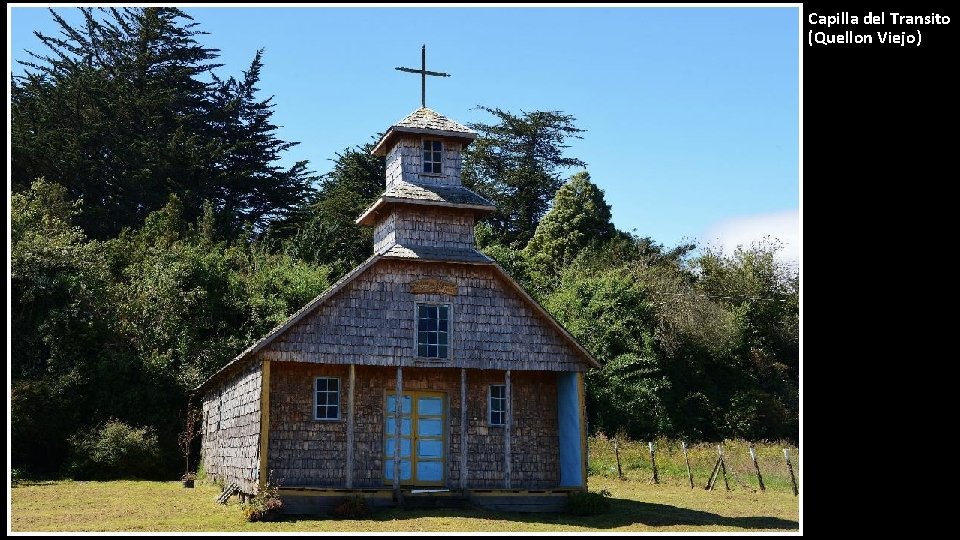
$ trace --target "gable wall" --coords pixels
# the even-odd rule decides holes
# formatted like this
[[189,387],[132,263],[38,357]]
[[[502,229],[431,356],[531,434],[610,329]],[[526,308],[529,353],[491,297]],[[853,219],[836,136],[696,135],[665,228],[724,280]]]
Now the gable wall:
[[[490,369],[582,371],[585,366],[569,342],[500,278],[492,266],[413,262],[386,259],[380,260],[260,351],[261,359],[337,364],[395,365],[399,361],[407,366],[428,365]],[[415,306],[417,302],[452,304],[453,329],[451,358],[443,361],[428,361],[415,358]],[[425,278],[435,278],[458,284],[457,296],[410,293],[410,282]]]

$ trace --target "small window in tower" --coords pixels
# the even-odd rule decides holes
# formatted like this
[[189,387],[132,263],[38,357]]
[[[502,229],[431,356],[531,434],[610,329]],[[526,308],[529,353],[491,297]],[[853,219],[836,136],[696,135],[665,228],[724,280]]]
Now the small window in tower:
[[423,139],[423,172],[433,174],[442,174],[442,142],[438,140]]

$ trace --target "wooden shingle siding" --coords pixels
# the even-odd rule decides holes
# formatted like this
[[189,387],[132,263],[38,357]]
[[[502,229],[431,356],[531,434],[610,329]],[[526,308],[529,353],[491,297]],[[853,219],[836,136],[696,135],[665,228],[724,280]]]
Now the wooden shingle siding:
[[[585,367],[581,359],[559,332],[528,304],[489,266],[380,260],[260,351],[260,357],[271,360],[337,364],[395,365],[399,361],[408,367],[422,361],[415,358],[415,306],[417,302],[450,303],[453,309],[453,324],[451,358],[439,365],[458,368],[563,371],[582,371]],[[436,278],[456,283],[459,289],[456,297],[434,294],[413,294],[408,286],[411,282],[426,278]]]
[[202,405],[204,426],[201,450],[204,469],[210,478],[225,484],[236,483],[242,491],[249,494],[256,493],[259,477],[260,396],[262,379],[261,362],[249,362],[238,367],[237,371],[224,377],[219,383],[212,386],[205,392]]
[[[269,451],[268,467],[272,481],[282,486],[345,486],[344,464],[346,453],[346,394],[349,366],[343,365],[323,365],[275,362],[271,366],[271,387]],[[339,377],[340,401],[340,420],[315,420],[314,402],[316,377]]]
[[388,249],[397,242],[396,237],[396,215],[391,213],[380,221],[374,229],[374,253],[382,253]]
[[356,370],[356,378],[355,399],[356,403],[355,420],[354,487],[383,487],[383,466],[382,459],[384,451],[382,433],[384,429],[383,421],[385,392],[395,384],[395,368],[383,368],[357,365]]
[[407,206],[398,208],[379,223],[374,230],[374,253],[382,253],[396,243],[404,245],[414,245],[463,249],[473,249],[475,245],[474,230],[475,221],[472,214],[441,208]]
[[[442,137],[428,135],[420,136],[410,135],[402,138],[386,155],[386,187],[390,188],[394,182],[401,181],[413,183],[443,185],[461,185],[460,179],[462,163],[461,143],[443,139]],[[442,139],[444,146],[442,168],[442,174],[438,176],[423,174],[422,153],[422,138]]]
[[[349,366],[275,362],[271,366],[271,391],[269,457],[268,467],[273,481],[288,487],[345,487],[346,423],[346,384]],[[555,375],[551,372],[513,372],[513,401],[512,468],[513,486],[532,489],[556,487],[559,477],[557,436]],[[384,398],[395,386],[395,367],[356,366],[355,409],[354,488],[381,488],[390,484],[383,477],[384,425]],[[503,488],[504,427],[489,427],[488,385],[504,383],[504,371],[470,370],[468,374],[468,421],[467,436],[468,488]],[[404,369],[404,390],[442,392],[447,402],[446,487],[460,487],[460,375],[457,369],[408,368]],[[313,404],[314,379],[319,376],[341,377],[341,421],[314,421]]]
[[504,484],[504,430],[502,426],[489,426],[488,387],[493,384],[504,384],[504,371],[469,371],[468,376],[468,423],[467,448],[468,488],[502,488]]
[[559,485],[559,470],[556,373],[548,372],[533,372],[511,371],[513,408],[511,477],[513,487],[520,486],[524,488],[547,488]]
[[474,229],[474,219],[472,214],[459,211],[440,208],[420,207],[407,207],[398,207],[390,216],[395,221],[388,225],[395,228],[395,242],[404,245],[416,245],[465,249],[471,249],[475,248]]

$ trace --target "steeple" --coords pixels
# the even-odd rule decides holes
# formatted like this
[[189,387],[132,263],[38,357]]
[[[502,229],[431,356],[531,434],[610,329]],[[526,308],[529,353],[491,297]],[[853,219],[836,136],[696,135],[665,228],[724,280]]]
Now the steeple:
[[[409,258],[422,258],[474,262],[488,259],[475,250],[474,226],[476,219],[496,210],[491,202],[461,185],[462,151],[476,138],[476,132],[426,107],[421,107],[389,128],[374,148],[372,154],[386,157],[385,192],[356,220],[358,224],[374,226],[374,253]],[[412,252],[415,256],[403,255]]]

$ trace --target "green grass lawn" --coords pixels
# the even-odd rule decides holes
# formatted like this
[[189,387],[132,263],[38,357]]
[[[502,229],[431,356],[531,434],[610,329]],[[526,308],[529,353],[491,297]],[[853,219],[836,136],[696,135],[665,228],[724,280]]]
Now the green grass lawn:
[[722,483],[716,491],[708,492],[701,487],[693,489],[672,483],[652,486],[643,480],[620,480],[603,476],[594,476],[590,478],[591,491],[606,489],[612,494],[612,506],[605,514],[588,517],[574,517],[562,514],[526,514],[454,509],[420,510],[391,509],[376,512],[367,520],[341,520],[322,517],[287,517],[285,521],[274,523],[250,523],[243,521],[241,510],[235,498],[224,507],[214,501],[219,492],[215,486],[201,485],[194,489],[184,489],[179,482],[123,481],[99,482],[62,481],[35,483],[25,482],[12,489],[12,531],[238,531],[242,532],[297,531],[364,531],[368,532],[393,531],[712,531],[794,530],[798,528],[799,513],[798,500],[789,491],[772,490],[762,493],[732,484],[733,491],[725,492]]

